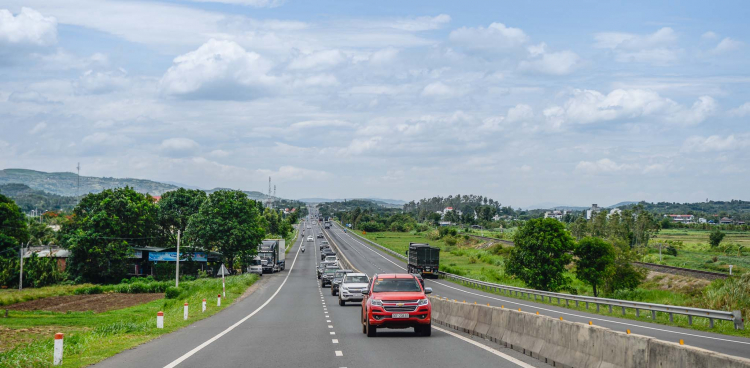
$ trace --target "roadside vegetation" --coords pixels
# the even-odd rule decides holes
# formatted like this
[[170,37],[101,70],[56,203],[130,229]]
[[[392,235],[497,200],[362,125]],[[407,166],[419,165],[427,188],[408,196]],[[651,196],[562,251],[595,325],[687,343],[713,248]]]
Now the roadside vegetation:
[[[170,333],[197,321],[213,315],[234,302],[258,279],[257,275],[244,275],[226,277],[226,298],[222,298],[222,307],[216,307],[216,296],[222,291],[221,278],[208,278],[182,282],[179,288],[166,287],[167,297],[123,309],[110,310],[102,313],[87,311],[51,312],[42,310],[34,311],[10,311],[9,318],[0,318],[0,367],[51,367],[54,333],[62,331],[65,335],[64,367],[83,367],[97,362],[164,334]],[[136,283],[125,283],[119,288],[113,285],[106,292],[113,293],[131,290]],[[164,329],[156,329],[156,313],[163,310],[165,320]],[[189,303],[190,311],[188,321],[183,320],[183,306],[185,302]],[[207,312],[201,313],[201,301],[207,298]]]

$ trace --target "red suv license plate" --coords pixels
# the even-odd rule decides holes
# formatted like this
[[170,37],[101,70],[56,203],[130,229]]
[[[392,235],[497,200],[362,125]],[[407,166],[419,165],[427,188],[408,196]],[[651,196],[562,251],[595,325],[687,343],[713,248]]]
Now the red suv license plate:
[[392,313],[392,318],[409,318],[409,314],[407,313],[394,313],[393,315]]

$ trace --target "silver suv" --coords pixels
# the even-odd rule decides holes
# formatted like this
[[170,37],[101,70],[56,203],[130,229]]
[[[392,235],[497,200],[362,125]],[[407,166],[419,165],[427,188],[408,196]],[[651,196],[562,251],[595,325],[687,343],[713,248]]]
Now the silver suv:
[[360,301],[363,299],[362,290],[367,289],[370,280],[366,274],[362,273],[347,273],[342,280],[339,286],[338,295],[339,305],[344,306],[347,301]]

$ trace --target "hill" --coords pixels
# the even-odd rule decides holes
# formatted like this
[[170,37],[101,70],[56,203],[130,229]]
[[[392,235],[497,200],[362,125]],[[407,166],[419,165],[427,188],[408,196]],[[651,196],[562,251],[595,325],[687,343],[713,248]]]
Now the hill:
[[49,210],[70,210],[74,208],[77,203],[77,198],[70,196],[62,196],[45,192],[41,190],[33,189],[24,184],[13,183],[9,184],[4,184],[0,185],[0,193],[13,199],[23,212],[28,212],[35,209],[46,211]]
[[[39,190],[62,196],[77,196],[78,177],[75,173],[67,172],[54,172],[50,173],[24,169],[6,169],[0,171],[0,185],[5,184],[17,183],[24,184],[32,189]],[[99,177],[80,176],[80,196],[89,193],[97,193],[107,189],[129,186],[140,192],[158,196],[168,191],[177,189],[177,186],[144,179]]]

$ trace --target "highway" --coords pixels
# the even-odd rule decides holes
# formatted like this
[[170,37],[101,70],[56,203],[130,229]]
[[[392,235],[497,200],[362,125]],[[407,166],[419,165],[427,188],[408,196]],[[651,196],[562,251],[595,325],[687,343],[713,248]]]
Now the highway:
[[[546,304],[536,303],[527,299],[518,299],[484,292],[443,280],[426,279],[425,286],[433,287],[434,295],[471,303],[475,302],[495,306],[500,306],[534,312],[554,317],[582,323],[592,322],[597,325],[620,331],[630,329],[632,333],[654,337],[666,341],[677,342],[682,338],[687,345],[694,346],[717,352],[741,357],[750,358],[750,339],[730,336],[651,323],[587,313]],[[377,272],[382,273],[406,272],[406,266],[403,261],[391,256],[348,232],[344,233],[342,228],[337,224],[330,230],[325,230],[354,266],[369,274]]]
[[[306,253],[300,253],[301,235],[288,254],[286,271],[275,274],[266,274],[254,287],[253,293],[217,314],[180,330],[119,354],[94,366],[99,367],[317,367],[365,367],[380,368],[419,362],[419,366],[456,367],[490,366],[495,367],[544,367],[548,365],[517,352],[433,325],[432,337],[420,337],[410,330],[380,330],[376,338],[369,338],[361,332],[360,307],[356,302],[343,307],[338,305],[336,297],[330,295],[330,288],[320,288],[316,273],[319,239],[306,243]],[[338,234],[333,235],[347,245],[347,257],[356,260],[355,266],[370,275],[383,271],[378,267],[396,267],[374,253],[360,254],[364,248]],[[322,231],[318,226],[305,231],[305,236]]]

